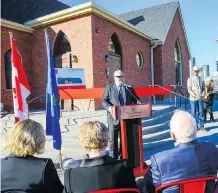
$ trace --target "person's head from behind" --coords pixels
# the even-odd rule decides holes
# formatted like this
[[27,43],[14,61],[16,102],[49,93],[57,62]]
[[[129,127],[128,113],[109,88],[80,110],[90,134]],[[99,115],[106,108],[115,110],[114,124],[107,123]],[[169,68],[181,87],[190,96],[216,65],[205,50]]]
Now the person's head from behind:
[[192,115],[185,111],[179,110],[177,110],[172,117],[170,123],[171,137],[179,143],[187,143],[192,141],[196,139],[197,127],[196,121]]
[[213,86],[213,83],[212,85],[213,81],[211,77],[208,77],[205,82],[206,86]]
[[89,122],[85,122],[79,129],[79,135],[78,135],[80,143],[81,143],[85,151],[90,154],[99,154],[100,156],[100,152],[104,152],[105,151],[108,144],[109,135],[109,131],[105,124],[102,123],[98,121],[87,121]]
[[9,132],[5,139],[4,149],[10,152],[15,155],[19,156],[24,157],[28,155],[41,154],[44,152],[45,141],[45,136],[43,128],[41,124],[37,122],[30,119],[26,119],[15,124],[14,126]]
[[119,86],[123,83],[123,81],[124,73],[120,70],[116,70],[114,73],[114,80],[116,85]]

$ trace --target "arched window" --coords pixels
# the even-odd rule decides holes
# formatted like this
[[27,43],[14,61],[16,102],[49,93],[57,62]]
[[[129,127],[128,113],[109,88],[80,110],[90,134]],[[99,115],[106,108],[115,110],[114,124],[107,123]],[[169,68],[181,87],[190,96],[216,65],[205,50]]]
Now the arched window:
[[114,82],[114,76],[113,78],[114,71],[119,70],[117,69],[122,70],[122,56],[121,45],[119,41],[118,36],[117,37],[116,33],[113,33],[109,40],[108,49],[108,55],[107,62],[109,62],[109,65],[107,69],[106,70],[106,77],[109,78],[111,84],[112,83]]
[[114,33],[111,37],[109,41],[109,52],[112,53],[119,54],[117,55],[121,56],[121,48],[117,35]]
[[[55,40],[54,47],[53,51],[54,63],[55,68],[64,68],[62,67],[72,68],[72,63],[71,46],[68,38],[63,31],[59,31]],[[61,109],[67,108],[73,109],[73,100],[61,100]]]
[[176,84],[178,85],[182,85],[182,64],[181,53],[181,49],[180,45],[179,40],[177,40],[175,45],[174,52],[175,69],[176,73]]
[[6,89],[12,89],[12,71],[11,56],[11,49],[10,49],[5,53],[4,57],[5,65],[5,77],[6,85]]
[[72,62],[71,57],[71,47],[68,39],[66,35],[61,31],[60,31],[57,36],[55,41],[54,48],[54,54],[53,52],[54,58],[55,68],[62,68],[65,62],[65,66],[71,67],[72,64],[70,63]]
[[138,67],[141,68],[143,65],[144,61],[143,60],[143,56],[141,52],[138,52],[136,55],[136,62]]

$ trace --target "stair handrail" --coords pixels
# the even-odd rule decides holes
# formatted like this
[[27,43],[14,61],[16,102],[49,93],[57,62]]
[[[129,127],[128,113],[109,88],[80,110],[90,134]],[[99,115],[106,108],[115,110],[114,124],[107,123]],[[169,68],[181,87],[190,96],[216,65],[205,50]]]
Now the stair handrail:
[[[171,93],[172,94],[179,96],[185,99],[188,99],[189,101],[189,98],[181,95],[166,88],[162,86],[158,85],[149,85],[149,87],[158,87],[163,89]],[[33,98],[32,98],[26,102],[29,104],[43,96],[47,94],[45,93],[41,94],[39,94],[39,95]],[[14,112],[14,110],[12,110],[2,115],[1,118],[3,118],[8,115]],[[171,85],[169,86],[174,86],[174,87],[177,85]],[[79,107],[77,107],[74,105],[77,109]]]
[[[29,104],[38,99],[41,97],[46,95],[46,91],[45,93],[40,94],[35,97],[32,98],[27,101],[27,104]],[[6,113],[2,115],[1,114],[1,119],[8,115],[13,113],[14,111],[15,110],[10,110],[12,111],[9,111]],[[73,106],[79,110],[79,108],[75,105],[73,105]],[[62,109],[61,111],[61,117],[62,115]]]
[[[184,94],[180,91],[182,90],[179,91],[183,94],[179,94],[178,93],[164,87],[159,85],[148,85],[151,87],[158,87],[167,91],[170,93],[170,106],[173,106],[176,108],[177,108],[176,96],[177,97],[179,97],[180,101],[179,109],[180,108],[182,107],[182,103],[181,99],[182,97],[185,101],[185,110],[187,110],[187,104],[190,99],[187,97],[183,95]],[[174,104],[175,103],[174,105],[173,105],[171,99],[171,95],[174,94],[175,96]],[[170,85],[170,86],[176,88],[174,87],[178,87],[178,85]]]
[[[182,95],[168,89],[162,86],[158,85],[149,85],[149,87],[158,87],[163,89],[171,93],[172,94],[176,95],[185,99],[190,100],[188,97]],[[171,85],[169,86],[173,86],[175,85]]]
[[[188,89],[187,88],[180,85],[171,85],[169,86],[173,86],[176,91],[179,90],[180,93],[184,96],[187,96],[188,95]],[[187,92],[185,95],[182,91],[182,89],[186,91]],[[187,95],[186,95],[186,94],[187,94]]]
[[[183,96],[188,96],[189,92],[188,94],[188,89],[187,88],[182,86],[183,85],[171,85],[169,86],[174,86],[174,89],[177,94],[177,89]],[[179,99],[180,103],[179,101],[179,106],[181,109],[182,105],[182,99],[180,96]],[[189,100],[185,99],[184,98],[185,104],[185,110],[188,110],[186,109],[187,105],[187,101]],[[186,95],[182,92],[182,89],[186,91]],[[175,95],[175,101],[176,99],[177,95],[176,97]],[[176,105],[176,100],[175,102],[175,107]]]
[[[41,94],[35,97],[30,99],[30,100],[27,101],[27,104],[29,104],[43,96],[47,94],[46,93],[42,93],[44,94]],[[10,114],[14,112],[14,110],[10,110],[12,111],[9,111],[6,113],[2,115],[1,114],[1,119]]]

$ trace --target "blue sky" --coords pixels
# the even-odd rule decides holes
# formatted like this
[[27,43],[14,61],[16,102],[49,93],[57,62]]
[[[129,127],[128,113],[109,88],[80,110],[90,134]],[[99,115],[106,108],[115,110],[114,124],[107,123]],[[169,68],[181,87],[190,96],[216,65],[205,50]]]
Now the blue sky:
[[[218,0],[179,0],[186,31],[187,35],[192,56],[196,58],[196,64],[200,66],[206,64],[210,64],[210,72],[212,77],[216,69],[216,61],[218,58],[218,44],[215,39],[218,39]],[[125,13],[130,11],[144,8],[162,4],[174,1],[175,0],[112,0],[94,0],[94,2],[115,14]],[[86,0],[58,0],[71,6],[78,5],[82,3],[89,2]]]

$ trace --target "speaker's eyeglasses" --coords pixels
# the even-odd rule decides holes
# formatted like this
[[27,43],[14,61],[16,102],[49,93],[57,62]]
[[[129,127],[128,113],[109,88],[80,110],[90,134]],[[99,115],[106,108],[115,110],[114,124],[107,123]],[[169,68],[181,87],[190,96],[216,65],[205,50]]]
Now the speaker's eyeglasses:
[[124,78],[122,77],[124,76],[113,76],[119,78],[120,79]]

